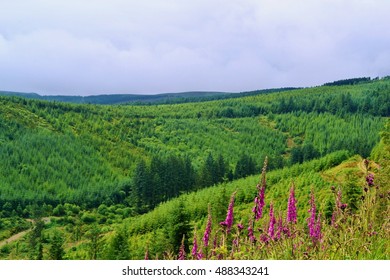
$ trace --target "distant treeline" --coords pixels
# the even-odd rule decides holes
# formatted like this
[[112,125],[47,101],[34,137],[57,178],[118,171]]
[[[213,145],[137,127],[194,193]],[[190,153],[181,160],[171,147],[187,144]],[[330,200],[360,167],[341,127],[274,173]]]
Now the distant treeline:
[[[360,78],[355,78],[339,80],[332,82],[325,83],[324,86],[335,86],[350,85],[354,85],[360,83],[364,83],[372,81],[370,77],[362,77]],[[378,78],[374,79],[375,80]]]
[[81,104],[89,104],[112,105],[116,104],[147,105],[169,104],[173,104],[195,102],[202,102],[206,101],[219,100],[264,94],[285,91],[297,89],[298,88],[287,87],[285,88],[280,88],[268,89],[236,93],[228,92],[214,92],[200,91],[176,93],[148,94],[108,94],[84,96],[46,95],[48,96],[41,95],[34,93],[28,93],[4,91],[0,91],[0,96],[12,96],[40,100],[62,102]]

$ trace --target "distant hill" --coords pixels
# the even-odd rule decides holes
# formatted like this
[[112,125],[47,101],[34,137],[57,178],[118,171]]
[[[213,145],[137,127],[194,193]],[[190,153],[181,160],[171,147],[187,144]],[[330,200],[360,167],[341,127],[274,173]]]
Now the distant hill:
[[5,91],[1,91],[0,89],[0,96],[14,96],[28,98],[36,99],[40,99],[43,97],[36,93],[25,93],[21,92]]
[[[59,95],[41,95],[37,93],[31,93],[7,91],[0,90],[0,96],[13,96],[31,99],[72,103],[79,104],[99,104],[104,105],[125,104],[138,105],[175,104],[193,102],[202,102],[206,101],[219,100],[264,94],[302,89],[301,87],[284,87],[282,88],[277,88],[265,89],[241,92],[200,91],[194,91],[171,93],[145,94],[107,94],[83,96],[79,95],[75,96]],[[380,78],[361,77],[334,81],[323,84],[323,86],[338,86],[353,85],[365,83],[371,83],[376,81]],[[382,77],[381,80],[389,80],[390,76]]]
[[193,102],[199,102],[224,99],[231,98],[235,98],[254,95],[283,91],[293,90],[298,88],[289,87],[291,88],[281,88],[260,90],[236,93],[232,92],[199,91],[182,92],[176,93],[144,94],[108,94],[84,96],[47,95],[49,96],[40,95],[36,93],[29,93],[6,91],[0,91],[0,96],[13,96],[32,99],[73,103],[82,104],[100,104],[104,105],[123,104],[137,104],[141,105],[156,104],[169,104]]

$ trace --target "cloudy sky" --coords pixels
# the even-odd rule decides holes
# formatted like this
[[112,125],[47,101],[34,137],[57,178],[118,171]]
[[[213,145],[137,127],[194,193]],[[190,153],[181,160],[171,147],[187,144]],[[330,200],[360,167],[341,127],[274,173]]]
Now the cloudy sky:
[[275,87],[298,86],[313,86],[339,79],[367,76],[373,77],[390,75],[390,0],[135,0],[0,0],[0,90],[35,92],[42,94],[84,95],[110,93],[153,93],[197,90],[230,91],[236,92]]

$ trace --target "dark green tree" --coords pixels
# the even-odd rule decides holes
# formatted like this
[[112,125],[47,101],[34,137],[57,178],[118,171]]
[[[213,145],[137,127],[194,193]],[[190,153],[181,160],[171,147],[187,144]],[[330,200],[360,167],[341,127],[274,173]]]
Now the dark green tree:
[[63,249],[64,243],[64,239],[63,235],[60,231],[56,230],[53,234],[50,241],[49,256],[50,259],[55,260],[62,260],[65,254],[64,247]]
[[86,233],[86,236],[89,240],[88,246],[89,248],[89,253],[90,259],[95,260],[97,259],[99,254],[101,250],[102,242],[101,243],[102,235],[100,228],[96,225],[98,224],[94,224],[90,230]]
[[150,205],[153,200],[152,193],[153,195],[152,183],[150,173],[146,164],[144,160],[141,160],[137,165],[134,173],[133,184],[133,189],[135,193],[134,196],[136,205],[136,209],[139,213],[143,213],[150,209]]
[[354,177],[352,173],[347,173],[346,186],[345,184],[344,190],[345,188],[346,197],[348,204],[348,208],[353,212],[354,212],[358,209],[360,200],[362,195],[362,191],[361,188]]
[[256,170],[256,165],[253,159],[249,156],[245,154],[243,154],[239,159],[237,162],[234,174],[234,178],[236,178],[236,179],[245,177],[249,175],[255,174]]
[[117,260],[126,260],[130,258],[130,254],[128,241],[128,237],[124,228],[119,228],[115,233],[109,244],[109,250],[108,259]]
[[214,159],[211,153],[209,153],[201,169],[199,179],[199,183],[200,187],[212,186],[217,180],[216,181],[217,176]]
[[180,199],[178,203],[171,213],[169,221],[169,229],[170,227],[169,233],[170,241],[173,251],[174,252],[178,252],[183,236],[185,236],[185,248],[188,253],[189,246],[188,241],[188,237],[190,236],[192,229],[190,223],[190,219],[189,214],[185,206],[183,199]]

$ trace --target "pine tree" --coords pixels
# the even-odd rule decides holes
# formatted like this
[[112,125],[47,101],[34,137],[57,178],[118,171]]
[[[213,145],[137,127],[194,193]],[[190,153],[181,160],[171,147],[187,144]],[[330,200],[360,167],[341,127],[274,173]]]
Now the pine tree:
[[352,210],[353,212],[357,210],[359,206],[359,202],[362,195],[362,191],[360,187],[356,181],[355,180],[353,174],[349,173],[348,172],[347,176],[345,188],[346,190],[346,199],[347,197],[348,208]]
[[[184,200],[180,199],[176,207],[175,207],[170,215],[170,230],[169,234],[170,238],[170,242],[172,246],[174,252],[178,252],[182,241],[183,236],[190,236],[191,231],[190,218],[188,213],[185,207]],[[188,251],[189,246],[187,238],[184,243],[185,250]]]
[[152,194],[153,193],[151,180],[150,173],[146,165],[145,161],[142,160],[137,164],[134,175],[133,184],[135,192],[136,204],[136,209],[139,213],[143,213],[148,210],[151,203],[153,201]]
[[64,239],[62,233],[57,230],[56,230],[53,235],[50,242],[49,255],[50,259],[55,260],[62,260],[64,256],[65,252],[63,247],[64,243]]
[[130,253],[129,249],[128,238],[126,232],[124,228],[120,228],[122,229],[117,230],[111,241],[109,245],[109,252],[108,259],[117,260],[126,260],[130,258]]
[[217,174],[218,182],[222,182],[224,179],[226,172],[227,167],[223,156],[221,155],[219,155],[216,165],[217,165]]
[[200,184],[199,182],[200,187],[212,186],[215,182],[216,175],[215,174],[215,165],[213,157],[211,153],[209,153],[203,166],[202,167],[200,174]]
[[101,240],[102,236],[101,235],[101,231],[99,227],[95,224],[94,224],[91,229],[87,232],[86,236],[89,240],[89,245],[88,243],[89,249],[89,251],[90,259],[95,260],[97,259],[101,248]]

